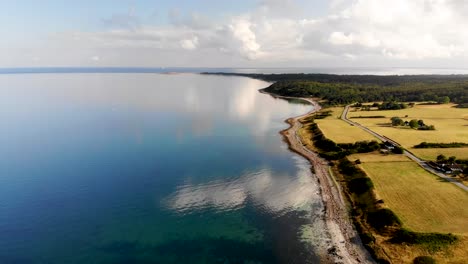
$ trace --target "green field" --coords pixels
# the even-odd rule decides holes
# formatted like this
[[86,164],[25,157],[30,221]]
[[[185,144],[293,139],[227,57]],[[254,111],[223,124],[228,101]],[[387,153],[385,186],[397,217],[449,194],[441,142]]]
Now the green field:
[[332,115],[323,119],[316,119],[315,121],[319,127],[326,137],[333,141],[337,143],[353,143],[357,141],[372,140],[378,140],[368,133],[356,127],[352,126],[340,119],[340,117],[344,108],[342,107],[335,107],[324,109],[332,111]]
[[[415,145],[424,141],[429,142],[451,143],[452,142],[468,142],[468,109],[453,108],[453,104],[445,104],[441,105],[416,105],[415,107],[401,110],[371,111],[350,111],[347,117],[368,116],[375,116],[382,115],[386,118],[355,118],[354,121],[368,127],[376,132],[388,137],[396,141],[406,148],[411,148]],[[419,119],[424,120],[426,124],[433,125],[436,127],[436,131],[421,131],[412,129],[405,127],[390,127],[390,118],[394,116],[400,117],[404,120]]]
[[438,177],[427,172],[416,164],[405,157],[398,155],[362,154],[354,154],[350,159],[360,159],[362,163],[361,167],[373,181],[377,195],[384,200],[384,204],[394,211],[402,221],[404,226],[414,231],[425,232],[432,232],[451,233],[468,235],[468,193],[452,184],[447,182],[441,181]]

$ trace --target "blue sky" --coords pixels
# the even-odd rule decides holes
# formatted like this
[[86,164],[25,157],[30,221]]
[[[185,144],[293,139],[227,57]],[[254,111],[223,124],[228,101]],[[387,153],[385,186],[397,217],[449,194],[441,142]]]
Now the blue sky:
[[5,0],[0,3],[0,35],[0,67],[39,66],[189,66],[228,67],[343,66],[400,66],[455,67],[464,65],[468,52],[468,34],[464,30],[468,25],[468,2],[460,0],[401,0],[387,1],[365,0],[244,0],[232,1],[196,0],[98,0],[67,1],[63,0],[23,0],[9,1]]
[[151,0],[82,0],[78,1],[58,0],[12,0],[8,1],[3,1],[0,5],[0,22],[4,25],[8,25],[1,28],[2,32],[11,37],[24,35],[26,33],[40,34],[68,30],[83,30],[92,31],[99,30],[106,26],[103,20],[107,19],[117,14],[127,14],[133,11],[144,23],[153,24],[161,24],[168,23],[168,16],[170,11],[177,10],[182,13],[186,13],[195,12],[214,17],[244,12],[254,7],[257,2],[245,0],[229,1],[200,0],[202,1],[188,0],[157,1]]

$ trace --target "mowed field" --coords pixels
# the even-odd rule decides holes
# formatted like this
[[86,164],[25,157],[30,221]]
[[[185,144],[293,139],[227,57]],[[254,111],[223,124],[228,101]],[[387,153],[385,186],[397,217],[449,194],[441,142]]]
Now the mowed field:
[[353,143],[357,141],[371,140],[375,140],[380,141],[368,133],[356,127],[352,126],[340,119],[342,113],[344,109],[343,107],[334,107],[325,109],[332,111],[332,115],[323,119],[316,119],[315,121],[326,137],[333,141],[337,143]]
[[441,180],[437,176],[430,174],[413,162],[401,155],[383,155],[382,154],[355,154],[350,157],[350,160],[360,159],[362,163],[361,167],[373,181],[377,195],[384,200],[384,204],[394,211],[402,221],[404,226],[414,231],[425,232],[432,232],[451,233],[464,235],[468,235],[468,193],[452,184]]
[[453,156],[455,156],[460,159],[468,159],[468,148],[464,147],[466,148],[440,148],[418,149],[410,149],[414,154],[423,159],[428,160],[435,160],[438,155],[442,154],[448,157]]
[[[442,143],[461,142],[468,142],[468,109],[453,108],[454,104],[445,104],[441,105],[417,105],[414,107],[401,110],[375,111],[349,111],[348,118],[360,116],[385,116],[385,118],[353,118],[352,120],[363,125],[368,127],[378,133],[388,137],[396,141],[406,148],[412,148],[413,146],[422,142],[438,142]],[[396,116],[408,121],[412,119],[422,119],[426,124],[435,126],[436,131],[424,131],[416,130],[406,127],[390,127],[390,118]]]

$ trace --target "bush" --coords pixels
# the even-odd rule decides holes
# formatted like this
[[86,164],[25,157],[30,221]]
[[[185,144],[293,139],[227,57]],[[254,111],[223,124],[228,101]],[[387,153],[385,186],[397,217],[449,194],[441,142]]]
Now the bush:
[[428,256],[420,256],[416,257],[413,261],[413,264],[436,264],[436,262],[432,257]]
[[363,244],[368,244],[376,241],[375,240],[375,239],[371,233],[365,232],[366,233],[361,233],[360,236],[361,240]]
[[445,143],[434,143],[422,142],[419,144],[414,146],[414,148],[458,148],[467,147],[468,145],[468,143],[459,142]]
[[402,154],[404,153],[404,149],[401,147],[397,146],[396,145],[392,151],[393,153],[398,154]]
[[356,178],[351,180],[348,185],[351,192],[358,194],[362,194],[368,191],[372,188],[373,188],[373,184],[371,180],[370,179],[366,177],[367,178]]
[[369,212],[368,215],[367,220],[370,225],[376,229],[379,230],[385,227],[390,226],[400,226],[401,222],[397,216],[390,209],[384,208],[378,210],[374,212]]
[[436,251],[447,245],[452,244],[458,240],[456,236],[452,234],[430,233],[421,233],[413,232],[405,229],[401,229],[391,238],[390,242],[395,243],[400,243],[417,244],[426,246],[432,251]]
[[359,168],[355,166],[352,162],[345,158],[339,161],[338,167],[340,171],[341,172],[345,175],[357,178],[359,177],[360,178],[366,177],[366,174]]

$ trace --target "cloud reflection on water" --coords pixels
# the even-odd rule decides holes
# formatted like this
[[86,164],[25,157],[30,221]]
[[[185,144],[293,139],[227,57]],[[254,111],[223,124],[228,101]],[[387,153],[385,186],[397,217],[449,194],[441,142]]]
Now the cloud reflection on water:
[[272,175],[272,171],[266,168],[253,172],[247,172],[240,177],[233,180],[217,180],[202,184],[191,184],[181,185],[176,192],[169,197],[166,201],[167,208],[183,214],[196,212],[200,210],[213,209],[219,211],[235,210],[244,206],[249,201],[262,210],[277,215],[281,215],[291,211],[303,209],[308,211],[312,207],[319,210],[321,206],[318,186],[311,174],[307,164],[304,160],[298,157],[294,157],[298,170],[295,176],[291,177],[287,175]]

